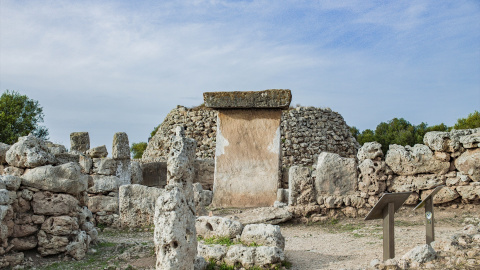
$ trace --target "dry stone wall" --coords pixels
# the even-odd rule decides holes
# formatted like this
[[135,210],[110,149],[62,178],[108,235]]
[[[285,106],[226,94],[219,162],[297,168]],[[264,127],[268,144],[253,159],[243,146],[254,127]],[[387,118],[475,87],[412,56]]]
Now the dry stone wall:
[[[349,128],[340,114],[331,110],[312,107],[299,107],[282,112],[281,120],[281,135],[282,167],[288,167],[296,165],[307,166],[313,166],[321,152],[336,153],[343,157],[355,157],[359,145],[350,133]],[[157,161],[162,157],[166,157],[170,148],[172,138],[176,126],[184,126],[186,137],[194,138],[197,142],[196,159],[214,159],[215,155],[217,119],[217,111],[203,107],[189,109],[180,105],[169,113],[161,124],[157,132],[150,140],[142,158],[146,161]]]

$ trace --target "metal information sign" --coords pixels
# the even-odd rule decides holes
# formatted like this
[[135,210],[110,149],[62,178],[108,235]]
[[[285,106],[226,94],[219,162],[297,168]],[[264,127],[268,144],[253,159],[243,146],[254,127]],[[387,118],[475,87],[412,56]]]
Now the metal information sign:
[[386,193],[382,195],[382,196],[374,207],[368,214],[365,218],[365,220],[383,219],[383,260],[385,261],[391,259],[395,257],[394,230],[394,213],[400,208],[410,195],[413,192],[404,192],[400,193]]
[[431,193],[421,202],[414,208],[414,211],[422,207],[425,207],[426,229],[426,242],[428,245],[432,242],[433,242],[435,238],[434,229],[434,224],[433,197],[445,186],[443,185],[435,188],[432,193]]

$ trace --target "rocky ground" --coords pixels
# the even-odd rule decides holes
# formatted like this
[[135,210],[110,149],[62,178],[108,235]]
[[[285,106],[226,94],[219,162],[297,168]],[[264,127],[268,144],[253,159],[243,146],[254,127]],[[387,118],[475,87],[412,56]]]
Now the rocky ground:
[[[291,269],[366,269],[372,260],[382,258],[382,229],[380,220],[366,222],[361,219],[326,219],[325,221],[309,224],[303,224],[291,222],[281,225],[281,229],[286,241],[285,253]],[[153,240],[153,228],[146,228],[139,230],[117,230],[106,228],[99,235],[100,243],[91,249],[87,257],[80,261],[55,256],[43,258],[33,253],[26,254],[26,263],[16,269],[155,269],[155,258]],[[425,229],[423,221],[423,209],[414,213],[412,208],[402,208],[396,215],[395,239],[396,243],[396,256],[400,257],[408,251],[417,246],[425,243]],[[461,231],[467,221],[480,217],[480,205],[472,205],[464,207],[451,208],[436,207],[436,239],[446,239]],[[449,269],[480,269],[478,265],[471,265],[463,261]],[[480,251],[477,251],[473,262],[480,262]],[[429,267],[437,268],[438,264]]]

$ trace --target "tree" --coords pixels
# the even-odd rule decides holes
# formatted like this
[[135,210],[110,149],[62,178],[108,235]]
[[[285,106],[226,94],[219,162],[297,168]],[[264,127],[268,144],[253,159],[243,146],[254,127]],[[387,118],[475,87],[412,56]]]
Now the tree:
[[362,132],[362,133],[357,136],[357,141],[362,145],[367,142],[370,142],[375,141],[375,135],[374,131],[370,129],[367,129]]
[[354,126],[353,126],[351,127],[350,128],[350,132],[354,138],[358,141],[358,137],[360,134],[359,130]]
[[20,136],[26,136],[31,133],[38,138],[48,139],[48,130],[45,126],[38,125],[43,122],[43,109],[36,100],[31,99],[15,91],[6,90],[0,97],[0,141],[7,144],[12,144],[16,142]]
[[147,143],[145,142],[140,142],[138,143],[132,143],[130,150],[133,156],[133,159],[138,159],[142,158],[143,153],[147,147]]
[[467,118],[462,118],[458,119],[456,124],[455,124],[453,128],[456,129],[468,129],[479,128],[480,126],[480,113],[477,111],[473,112],[475,113],[470,113]]

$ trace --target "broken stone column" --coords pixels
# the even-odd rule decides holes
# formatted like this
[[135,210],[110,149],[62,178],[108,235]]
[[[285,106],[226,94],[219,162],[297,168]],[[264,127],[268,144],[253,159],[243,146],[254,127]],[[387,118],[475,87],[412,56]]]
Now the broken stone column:
[[130,152],[128,136],[125,132],[118,132],[114,134],[112,148],[112,157],[116,162],[117,167],[116,171],[116,175],[120,180],[120,185],[126,185],[131,184],[131,167]]
[[89,133],[87,132],[74,132],[70,134],[70,138],[71,146],[70,151],[75,151],[84,152],[90,149],[90,142]]
[[266,90],[255,92],[210,92],[204,93],[205,106],[211,108],[218,109],[215,162],[213,205],[217,207],[251,207],[272,206],[276,199],[277,190],[279,186],[279,172],[281,167],[280,125],[282,109],[287,109],[291,100],[291,90]]
[[156,269],[194,269],[194,263],[197,252],[197,243],[195,227],[195,207],[193,199],[193,190],[194,166],[196,142],[195,140],[184,137],[183,128],[177,126],[176,133],[172,141],[172,146],[168,157],[167,166],[167,185],[165,188],[165,193],[157,199],[155,207],[155,214],[154,218],[155,226],[154,240],[157,259],[156,264]]

